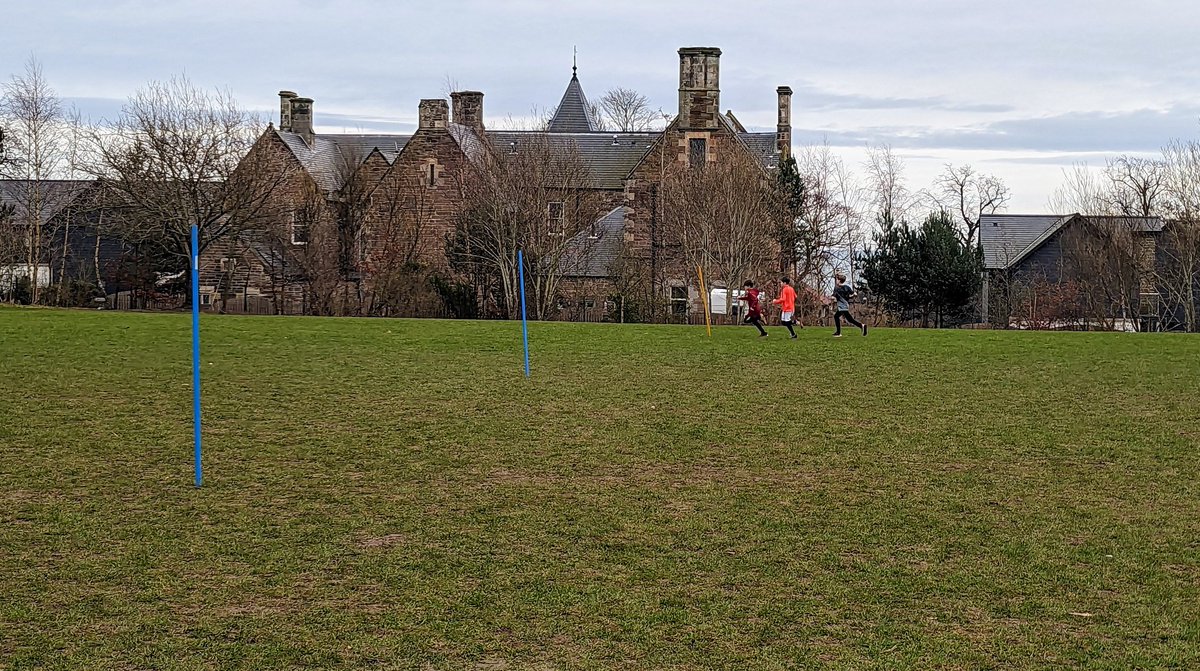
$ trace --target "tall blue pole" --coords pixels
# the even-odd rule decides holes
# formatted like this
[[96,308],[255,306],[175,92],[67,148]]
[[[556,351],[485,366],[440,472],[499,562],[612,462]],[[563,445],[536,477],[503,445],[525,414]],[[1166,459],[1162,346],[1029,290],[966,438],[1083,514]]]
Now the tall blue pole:
[[191,279],[192,325],[193,403],[194,433],[194,477],[195,487],[201,487],[202,479],[201,446],[200,362],[199,321],[198,247],[198,229],[196,225],[191,226]]
[[530,377],[530,368],[529,347],[526,308],[525,285],[523,267],[523,252],[519,249],[518,254],[519,278],[520,286],[522,326],[524,346],[524,353],[525,373],[526,377]]

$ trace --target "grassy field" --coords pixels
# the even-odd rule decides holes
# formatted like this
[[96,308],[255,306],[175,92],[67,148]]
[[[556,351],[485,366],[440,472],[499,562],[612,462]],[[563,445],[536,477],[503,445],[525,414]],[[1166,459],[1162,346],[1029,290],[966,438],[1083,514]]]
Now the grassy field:
[[521,376],[520,325],[509,323],[215,317],[203,319],[205,487],[192,488],[188,316],[0,309],[0,668],[161,669],[373,668],[382,669],[1200,668],[1200,338],[1194,336],[883,330],[833,341],[827,328],[757,340],[750,329],[653,326],[533,324],[533,379]]

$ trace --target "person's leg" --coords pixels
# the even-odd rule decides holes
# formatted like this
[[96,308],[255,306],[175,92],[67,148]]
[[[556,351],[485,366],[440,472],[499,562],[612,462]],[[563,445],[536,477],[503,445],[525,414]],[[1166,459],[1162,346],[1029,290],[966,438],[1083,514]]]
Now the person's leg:
[[843,311],[835,311],[834,318],[836,328],[834,336],[836,337],[841,335],[841,331]]
[[759,331],[760,333],[760,337],[768,335],[763,326],[761,320],[762,319],[758,317],[752,318],[752,322]]
[[865,337],[867,331],[866,326],[862,323],[858,322],[849,312],[846,312],[845,315],[848,322],[861,330]]
[[781,315],[781,324],[787,328],[792,338],[796,337],[795,333],[793,329],[793,325],[795,322],[793,312],[783,312]]

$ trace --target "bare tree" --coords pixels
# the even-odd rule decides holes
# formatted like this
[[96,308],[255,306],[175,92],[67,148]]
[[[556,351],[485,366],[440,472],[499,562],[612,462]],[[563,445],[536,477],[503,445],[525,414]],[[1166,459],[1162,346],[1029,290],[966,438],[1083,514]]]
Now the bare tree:
[[459,185],[439,172],[434,163],[426,163],[414,169],[401,169],[398,162],[382,183],[369,183],[361,170],[356,180],[363,183],[358,189],[369,199],[368,215],[359,229],[358,253],[361,266],[370,279],[368,313],[388,316],[428,314],[439,307],[439,300],[432,287],[434,268],[426,261],[435,250],[434,224],[439,215],[437,193],[446,190],[454,191]]
[[1164,149],[1165,183],[1168,204],[1167,209],[1173,220],[1167,223],[1162,242],[1165,261],[1159,269],[1158,285],[1166,292],[1167,305],[1181,316],[1186,331],[1200,331],[1198,284],[1200,286],[1200,141],[1173,142]]
[[865,251],[869,243],[871,227],[864,216],[864,212],[868,194],[856,180],[841,160],[834,162],[833,180],[835,197],[839,200],[841,205],[842,227],[848,267],[848,279],[852,286],[856,283],[859,255]]
[[1109,184],[1103,195],[1108,201],[1108,209],[1117,214],[1128,216],[1141,216],[1145,217],[1157,215],[1164,206],[1167,193],[1167,164],[1165,160],[1125,156],[1120,156],[1108,161],[1104,173]]
[[510,319],[519,316],[518,250],[523,250],[533,318],[544,319],[556,314],[560,283],[574,255],[588,245],[588,235],[579,235],[595,222],[601,210],[600,196],[589,189],[590,172],[576,145],[538,132],[528,132],[508,146],[490,146],[461,180],[462,200],[451,255],[461,264],[472,264],[495,282],[491,297]]
[[45,78],[41,65],[35,58],[29,58],[23,74],[15,75],[2,87],[3,97],[0,101],[0,114],[9,130],[5,137],[5,155],[4,176],[18,180],[11,188],[12,210],[9,217],[9,236],[23,242],[24,271],[13,273],[14,259],[0,259],[0,265],[8,265],[11,282],[18,276],[27,276],[30,281],[31,300],[39,301],[42,284],[47,280],[42,272],[48,260],[47,242],[49,221],[61,208],[69,194],[53,186],[50,181],[65,176],[69,155],[69,139],[61,102]]
[[1082,315],[1093,323],[1112,329],[1116,327],[1117,319],[1133,319],[1136,315],[1134,309],[1138,295],[1149,272],[1142,254],[1140,221],[1135,218],[1116,216],[1083,216],[1074,221],[1061,233],[1062,265],[1062,281],[1072,283],[1077,287]]
[[1083,163],[1076,163],[1069,169],[1063,169],[1064,183],[1055,190],[1048,202],[1049,209],[1056,214],[1065,215],[1078,213],[1083,214],[1104,215],[1111,214],[1104,192],[1104,185],[1096,173]]
[[780,249],[776,234],[781,220],[791,215],[776,180],[751,157],[742,152],[730,151],[722,161],[697,167],[675,164],[668,171],[661,187],[664,201],[662,220],[666,238],[678,245],[687,264],[686,275],[699,265],[728,288],[739,287],[743,279],[778,270]]
[[804,147],[796,155],[797,168],[802,180],[804,197],[794,222],[797,232],[796,274],[798,279],[818,287],[842,264],[836,253],[847,248],[851,222],[857,215],[842,198],[852,194],[853,188],[844,182],[848,176],[842,163],[827,144]]
[[600,99],[598,104],[599,110],[603,112],[602,119],[606,121],[606,129],[622,132],[638,132],[650,130],[661,116],[660,111],[651,108],[647,97],[631,89],[619,87],[607,91]]
[[961,227],[960,236],[966,246],[974,246],[977,242],[980,217],[997,213],[1005,208],[1011,196],[1010,190],[998,176],[979,173],[970,165],[955,166],[947,163],[943,172],[935,179],[933,196],[939,208],[951,213],[958,219]]
[[190,227],[198,226],[200,250],[229,234],[268,225],[280,217],[275,191],[290,174],[279,154],[254,145],[262,125],[256,117],[241,109],[227,92],[205,92],[182,76],[166,82],[152,82],[132,96],[117,119],[102,124],[87,138],[95,156],[88,169],[98,180],[111,213],[110,222],[120,237],[161,254],[174,271],[185,270],[190,253]]
[[867,176],[867,182],[871,195],[871,204],[878,218],[886,224],[904,219],[910,206],[910,193],[906,187],[903,172],[904,168],[902,160],[894,153],[888,144],[868,146],[868,158],[864,165]]

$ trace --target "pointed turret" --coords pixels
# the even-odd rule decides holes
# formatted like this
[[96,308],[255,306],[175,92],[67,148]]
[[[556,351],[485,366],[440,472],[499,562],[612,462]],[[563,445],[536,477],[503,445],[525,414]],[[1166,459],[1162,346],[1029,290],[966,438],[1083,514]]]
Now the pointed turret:
[[572,72],[572,77],[549,125],[547,131],[554,133],[585,132],[592,132],[600,130],[592,109],[582,89],[577,76],[577,68],[573,63]]

